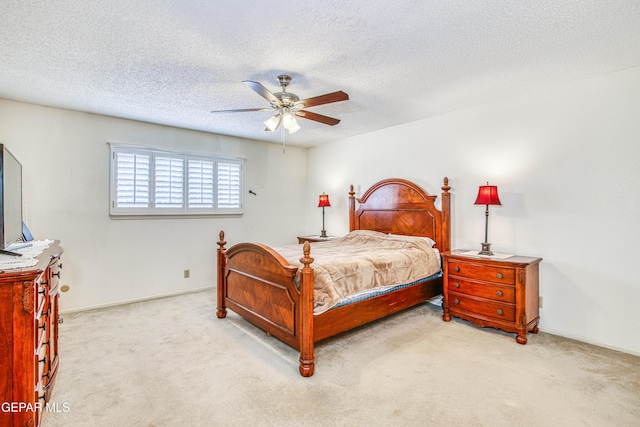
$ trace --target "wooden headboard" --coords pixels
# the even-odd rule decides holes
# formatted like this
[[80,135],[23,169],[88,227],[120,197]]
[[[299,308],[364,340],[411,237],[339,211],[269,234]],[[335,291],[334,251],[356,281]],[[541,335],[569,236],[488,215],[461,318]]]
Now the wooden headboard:
[[354,188],[351,184],[349,195],[349,205],[350,231],[357,230],[369,230],[402,235],[429,237],[435,240],[437,248],[441,251],[447,251],[451,250],[450,221],[450,197],[448,180],[445,176],[442,191],[441,211],[434,206],[437,196],[431,195],[417,185],[407,180],[396,178],[386,179],[375,184],[365,192],[361,198],[357,199],[359,205],[357,209]]

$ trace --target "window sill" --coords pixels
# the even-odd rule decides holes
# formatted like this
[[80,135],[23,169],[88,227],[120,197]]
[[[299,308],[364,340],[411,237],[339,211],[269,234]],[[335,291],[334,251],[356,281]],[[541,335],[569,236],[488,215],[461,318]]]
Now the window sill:
[[111,220],[150,220],[173,219],[191,219],[214,218],[239,218],[243,216],[243,212],[239,213],[214,213],[192,214],[175,214],[177,213],[165,214],[110,214],[109,216]]

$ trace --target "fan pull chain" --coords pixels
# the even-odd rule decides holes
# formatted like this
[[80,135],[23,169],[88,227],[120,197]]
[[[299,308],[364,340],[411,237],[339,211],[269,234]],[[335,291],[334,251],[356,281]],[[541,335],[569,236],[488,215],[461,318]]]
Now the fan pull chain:
[[282,150],[283,154],[285,154],[285,147],[286,133],[284,127],[281,127],[281,132]]

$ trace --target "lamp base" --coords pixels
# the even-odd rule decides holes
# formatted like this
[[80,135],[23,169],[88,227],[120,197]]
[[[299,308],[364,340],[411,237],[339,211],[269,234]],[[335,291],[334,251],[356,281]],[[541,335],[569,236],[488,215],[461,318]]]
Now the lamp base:
[[326,230],[322,230],[320,236],[321,238],[325,238],[327,237]]
[[489,243],[484,242],[480,245],[482,246],[482,250],[477,254],[481,255],[492,256],[494,255],[492,251],[490,249],[491,244]]

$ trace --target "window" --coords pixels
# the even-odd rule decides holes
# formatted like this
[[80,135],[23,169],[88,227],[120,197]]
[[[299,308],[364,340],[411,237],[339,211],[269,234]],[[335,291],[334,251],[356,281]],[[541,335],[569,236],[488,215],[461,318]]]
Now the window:
[[110,215],[187,215],[210,214],[242,214],[242,201],[243,163],[242,159],[201,154],[151,149],[117,144],[111,144],[111,192]]

